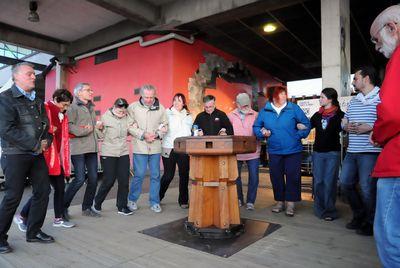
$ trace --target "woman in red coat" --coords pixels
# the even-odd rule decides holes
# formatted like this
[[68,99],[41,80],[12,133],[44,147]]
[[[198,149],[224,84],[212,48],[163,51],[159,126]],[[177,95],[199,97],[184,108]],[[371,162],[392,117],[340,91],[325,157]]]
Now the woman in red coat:
[[[69,142],[68,119],[65,112],[72,102],[73,98],[72,94],[67,89],[59,89],[54,92],[52,101],[45,102],[45,109],[50,122],[49,133],[53,135],[53,141],[48,149],[43,152],[49,171],[50,182],[54,190],[54,206],[55,218],[53,224],[54,227],[63,227],[70,228],[76,225],[63,219],[63,204],[65,184],[65,177],[70,177],[70,163]],[[20,214],[14,217],[14,221],[18,226],[21,231],[26,232],[26,222],[29,212],[31,201],[31,197],[24,206]]]

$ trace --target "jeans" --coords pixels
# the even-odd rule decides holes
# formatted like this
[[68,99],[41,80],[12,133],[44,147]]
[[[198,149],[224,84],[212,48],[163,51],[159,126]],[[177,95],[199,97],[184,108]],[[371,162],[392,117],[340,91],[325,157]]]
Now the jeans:
[[270,162],[270,176],[274,194],[274,199],[277,201],[284,201],[295,202],[301,200],[301,170],[302,152],[285,155],[270,154]]
[[379,257],[383,266],[387,268],[400,267],[400,229],[398,224],[400,216],[400,177],[394,178],[378,178],[377,187],[376,214],[374,224],[374,233]]
[[120,210],[127,207],[127,198],[128,194],[130,165],[129,164],[129,155],[124,155],[119,157],[114,157],[102,156],[101,161],[103,169],[103,181],[100,186],[95,198],[95,209],[101,210],[102,203],[103,203],[107,195],[113,186],[116,180],[118,180],[117,204],[117,208]]
[[12,223],[13,217],[20,202],[25,188],[25,181],[28,176],[32,181],[33,194],[27,224],[27,230],[26,237],[31,238],[35,237],[42,227],[47,211],[47,207],[49,199],[50,187],[48,173],[48,169],[44,158],[42,154],[38,155],[25,154],[13,155],[3,155],[1,157],[1,165],[6,178],[5,183],[5,194],[2,202],[0,206],[0,245],[3,245],[8,239],[7,233]]
[[[363,221],[372,225],[374,220],[376,197],[376,180],[370,176],[377,160],[378,154],[374,153],[347,153],[342,165],[342,169],[340,179],[341,190],[348,200],[353,213],[353,217],[358,220]],[[360,194],[356,187],[359,182]]]
[[247,164],[249,177],[248,178],[248,189],[247,194],[246,203],[250,203],[254,204],[256,200],[257,192],[259,181],[259,166],[260,160],[258,157],[257,159],[253,159],[244,161],[237,161],[238,167],[238,177],[236,181],[237,191],[238,195],[238,199],[244,204],[244,200],[242,188],[241,174],[241,170],[244,162]]
[[314,205],[314,213],[317,217],[322,218],[330,217],[334,219],[338,217],[337,210],[335,206],[336,200],[337,184],[340,159],[340,152],[336,151],[331,151],[329,152],[314,152],[312,157],[313,159],[313,183]]
[[133,160],[134,174],[133,178],[131,182],[130,189],[129,200],[135,202],[138,200],[142,191],[142,187],[143,181],[145,177],[147,166],[149,166],[150,176],[150,181],[149,200],[150,206],[160,203],[159,193],[160,189],[160,154],[133,154]]
[[84,183],[86,178],[85,173],[85,167],[86,167],[88,179],[83,201],[82,206],[82,210],[86,210],[91,208],[96,191],[97,185],[97,178],[98,160],[97,153],[85,153],[87,154],[73,155],[72,154],[71,158],[74,168],[75,177],[69,184],[66,190],[64,197],[64,208],[66,209],[70,206],[73,199],[75,195]]
[[163,199],[168,188],[171,182],[175,175],[176,165],[178,165],[179,177],[179,193],[178,202],[180,205],[184,204],[188,204],[189,198],[188,190],[189,174],[189,156],[186,154],[180,154],[176,153],[172,150],[168,158],[162,157],[163,164],[164,168],[164,173],[161,179],[160,187],[160,191],[159,195],[161,200]]
[[[49,176],[50,182],[54,190],[54,195],[53,199],[54,205],[54,210],[55,218],[62,218],[62,215],[64,210],[63,201],[64,201],[65,179],[64,174],[60,174],[62,175],[53,176]],[[33,197],[31,197],[25,204],[22,209],[20,215],[26,219],[28,218],[29,212],[32,202]]]

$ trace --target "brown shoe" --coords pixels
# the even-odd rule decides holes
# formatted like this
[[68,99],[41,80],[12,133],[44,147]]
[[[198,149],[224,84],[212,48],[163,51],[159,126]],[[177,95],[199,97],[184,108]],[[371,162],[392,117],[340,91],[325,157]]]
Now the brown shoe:
[[280,213],[281,212],[285,209],[284,202],[282,201],[278,201],[274,207],[272,208],[272,212],[276,213]]

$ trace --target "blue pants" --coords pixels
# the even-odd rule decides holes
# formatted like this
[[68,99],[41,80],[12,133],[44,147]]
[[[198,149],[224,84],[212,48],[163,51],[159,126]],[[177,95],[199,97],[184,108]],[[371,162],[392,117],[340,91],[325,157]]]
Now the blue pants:
[[376,214],[374,224],[374,233],[379,257],[383,266],[387,268],[400,267],[400,230],[399,226],[400,210],[400,177],[394,178],[378,178],[377,187]]
[[338,175],[340,159],[340,152],[336,151],[332,151],[328,152],[313,152],[313,182],[314,204],[314,213],[317,217],[322,218],[330,217],[334,219],[338,217],[338,214],[335,206],[336,198]]
[[[342,165],[342,169],[340,177],[340,183],[343,194],[347,197],[355,219],[361,220],[371,224],[373,224],[374,220],[376,197],[376,180],[370,176],[377,160],[378,154],[374,153],[347,153]],[[357,183],[359,183],[360,193],[356,190]]]
[[[285,155],[269,154],[270,172],[270,176],[274,194],[274,199],[277,201],[286,201],[295,202],[301,200],[301,170],[302,152],[291,154]],[[284,179],[286,174],[286,180]]]
[[143,181],[145,177],[147,166],[149,166],[150,176],[150,183],[149,198],[150,206],[160,203],[159,195],[160,187],[160,154],[133,154],[133,161],[134,175],[132,181],[131,180],[129,199],[131,201],[137,202],[139,198],[142,191],[142,187]]
[[239,201],[240,199],[243,205],[244,204],[244,200],[242,188],[241,174],[241,170],[244,163],[245,162],[246,162],[248,169],[248,189],[247,194],[246,203],[250,203],[254,204],[256,199],[258,186],[259,182],[259,166],[260,160],[258,157],[257,159],[253,159],[244,161],[237,161],[238,167],[238,177],[236,181],[238,197]]
[[98,160],[97,153],[85,153],[87,154],[73,155],[71,157],[72,163],[74,167],[75,178],[70,182],[68,186],[64,195],[64,206],[66,209],[70,206],[73,199],[75,195],[84,183],[86,178],[85,171],[86,166],[88,180],[82,205],[82,210],[85,210],[91,208],[96,191],[97,187],[97,178]]

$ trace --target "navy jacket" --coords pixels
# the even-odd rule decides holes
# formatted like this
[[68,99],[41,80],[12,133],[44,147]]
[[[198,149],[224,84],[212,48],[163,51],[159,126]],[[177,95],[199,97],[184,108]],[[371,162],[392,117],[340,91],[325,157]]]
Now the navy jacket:
[[37,98],[33,101],[31,101],[22,94],[14,84],[11,88],[5,91],[0,94],[0,135],[3,154],[25,154],[33,153],[40,149],[41,140],[48,140],[48,144],[50,144],[52,139],[48,132],[49,123],[42,100]]
[[[267,102],[264,108],[260,111],[256,120],[254,123],[253,128],[254,134],[260,139],[265,139],[260,130],[264,127],[264,128],[271,131],[271,136],[267,138],[268,152],[272,154],[286,155],[301,152],[303,148],[301,143],[301,139],[307,137],[310,131],[310,121],[298,105],[290,102],[288,102],[285,108],[281,111],[279,115],[277,113],[272,107],[270,102]],[[298,130],[296,126],[297,123],[301,123],[308,128],[304,130]]]

